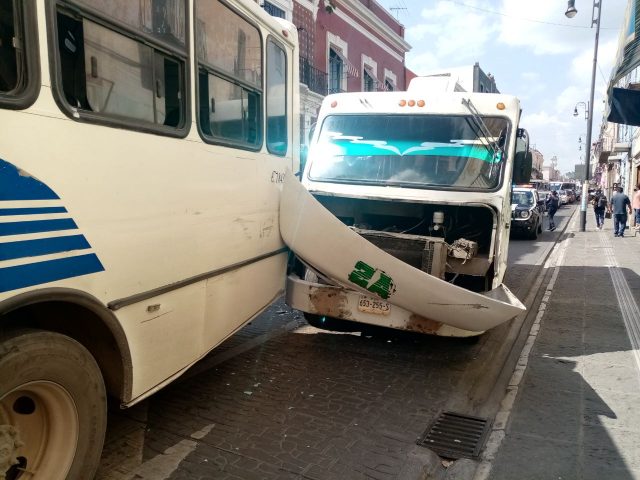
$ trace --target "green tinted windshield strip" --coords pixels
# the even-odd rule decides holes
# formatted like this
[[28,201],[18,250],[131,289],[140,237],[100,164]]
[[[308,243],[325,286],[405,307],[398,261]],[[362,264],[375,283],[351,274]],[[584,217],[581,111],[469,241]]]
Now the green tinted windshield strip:
[[398,141],[394,142],[365,140],[349,138],[332,138],[331,143],[331,154],[335,156],[377,156],[381,155],[394,156],[442,156],[466,158],[471,158],[490,163],[497,163],[501,161],[502,153],[500,152],[494,157],[492,151],[488,150],[486,146],[475,144],[452,144],[420,143],[405,141]]

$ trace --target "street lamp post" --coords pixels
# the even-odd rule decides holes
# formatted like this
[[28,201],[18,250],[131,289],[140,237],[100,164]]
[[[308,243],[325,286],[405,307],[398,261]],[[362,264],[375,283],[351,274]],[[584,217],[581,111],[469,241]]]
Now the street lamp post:
[[578,102],[574,108],[573,116],[576,117],[579,115],[578,109],[578,105],[584,107],[585,111],[585,120],[589,120],[589,107],[590,103],[588,102]]
[[[574,108],[573,116],[577,118],[579,114],[578,107],[580,106],[584,108],[584,116],[587,123],[587,130],[589,130],[591,126],[589,121],[590,117],[589,114],[589,108],[590,102],[578,102]],[[588,142],[585,151],[585,176],[583,184],[583,190],[584,188],[584,184],[587,183],[588,179],[586,172],[587,164],[588,166],[587,159],[590,155],[590,148]],[[582,136],[579,139],[579,150],[582,151]],[[583,197],[581,195],[581,200]]]
[[[587,104],[586,112],[587,124],[586,142],[585,163],[585,181],[583,185],[583,191],[581,199],[580,226],[580,231],[583,232],[586,228],[586,216],[588,193],[588,186],[590,178],[591,134],[593,123],[593,108],[597,61],[602,3],[603,0],[593,2],[591,27],[596,26],[593,62],[590,95],[590,100]],[[575,6],[575,0],[568,0],[568,7],[565,15],[569,18],[573,18],[577,13]],[[593,19],[596,7],[598,9],[597,18]],[[577,113],[577,106],[574,112]]]

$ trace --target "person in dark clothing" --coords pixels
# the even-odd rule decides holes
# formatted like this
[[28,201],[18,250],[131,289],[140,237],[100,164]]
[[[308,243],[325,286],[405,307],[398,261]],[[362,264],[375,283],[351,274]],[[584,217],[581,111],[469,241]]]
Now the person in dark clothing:
[[597,190],[593,200],[593,206],[596,219],[596,225],[599,230],[602,230],[604,224],[605,212],[608,202],[607,198],[601,190]]
[[617,193],[614,194],[611,200],[610,210],[613,215],[614,225],[614,237],[623,237],[627,221],[627,211],[629,215],[632,213],[631,204],[629,197],[623,193],[623,187],[617,187]]
[[557,191],[553,190],[545,201],[547,209],[549,221],[549,226],[548,230],[551,231],[555,230],[556,228],[554,220],[554,216],[558,209],[559,205],[559,200]]

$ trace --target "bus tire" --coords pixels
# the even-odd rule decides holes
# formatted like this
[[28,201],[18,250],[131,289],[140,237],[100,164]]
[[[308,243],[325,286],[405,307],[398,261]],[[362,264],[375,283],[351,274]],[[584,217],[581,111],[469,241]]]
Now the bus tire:
[[0,337],[0,443],[0,453],[5,446],[9,455],[0,459],[0,471],[9,480],[20,478],[23,469],[34,473],[27,477],[34,480],[84,480],[93,478],[99,465],[106,428],[107,414],[106,391],[100,370],[95,360],[86,348],[72,338],[53,332],[38,330],[18,330]]

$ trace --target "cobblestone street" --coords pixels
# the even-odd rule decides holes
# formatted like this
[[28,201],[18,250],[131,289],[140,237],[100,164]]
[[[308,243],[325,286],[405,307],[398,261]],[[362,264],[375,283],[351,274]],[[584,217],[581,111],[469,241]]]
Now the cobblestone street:
[[[300,314],[277,302],[250,325],[230,339],[179,380],[130,410],[113,412],[99,480],[222,479],[393,479],[416,478],[429,451],[415,444],[440,411],[448,409],[457,397],[459,405],[470,402],[465,389],[496,353],[496,348],[509,336],[509,326],[501,326],[482,336],[477,342],[384,330],[369,335],[328,332],[308,326]],[[555,236],[543,242],[512,241],[511,264],[506,281],[521,299],[526,296],[536,259],[551,248]]]

